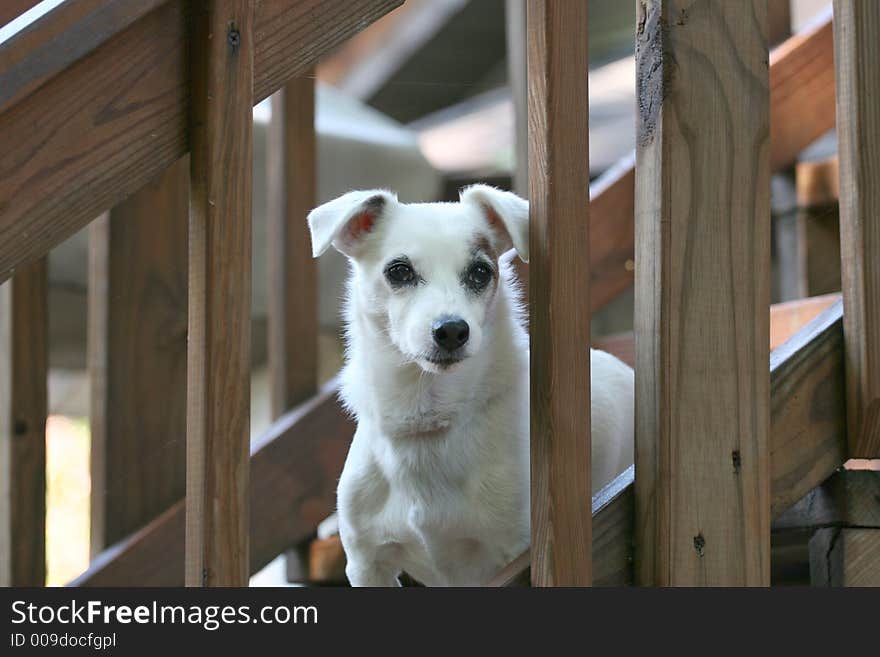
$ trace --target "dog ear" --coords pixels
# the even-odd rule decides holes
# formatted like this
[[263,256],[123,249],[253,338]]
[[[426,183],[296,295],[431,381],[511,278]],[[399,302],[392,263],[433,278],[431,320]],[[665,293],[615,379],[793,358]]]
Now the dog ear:
[[386,211],[389,204],[397,202],[397,196],[385,190],[366,190],[349,192],[312,210],[307,217],[311,235],[313,258],[323,254],[331,244],[343,254],[353,257],[362,241],[373,229],[378,218]]
[[482,184],[477,184],[465,188],[460,195],[460,203],[477,205],[494,231],[501,241],[503,251],[513,247],[524,262],[529,261],[529,203],[515,194]]

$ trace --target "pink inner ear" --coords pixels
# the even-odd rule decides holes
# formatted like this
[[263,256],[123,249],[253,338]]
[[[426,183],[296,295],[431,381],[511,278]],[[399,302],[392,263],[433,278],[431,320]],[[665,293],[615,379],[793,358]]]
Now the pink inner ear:
[[375,222],[376,216],[374,212],[364,211],[353,217],[349,221],[346,226],[347,240],[351,243],[358,241],[362,236],[371,230]]
[[501,239],[510,239],[506,228],[499,215],[492,206],[486,203],[481,203],[485,216],[491,227]]

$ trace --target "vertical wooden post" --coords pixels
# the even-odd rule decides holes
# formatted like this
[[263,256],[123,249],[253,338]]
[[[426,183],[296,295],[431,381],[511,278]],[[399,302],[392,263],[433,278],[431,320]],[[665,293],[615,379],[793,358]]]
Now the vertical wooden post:
[[306,215],[316,204],[317,173],[314,119],[315,87],[313,72],[307,76],[294,79],[272,97],[272,117],[267,141],[268,301],[268,345],[273,417],[277,417],[316,393],[318,360],[317,275],[315,262],[311,255]]
[[187,225],[189,204],[189,158],[183,158],[163,172],[160,176],[90,225],[88,350],[89,354],[92,500],[91,513],[91,546],[92,556],[141,527],[184,496],[186,476]]
[[17,271],[11,280],[0,286],[0,586],[43,586],[45,582],[45,478],[46,456],[45,429],[47,410],[48,336],[47,281],[47,260],[43,258]]
[[249,479],[249,430],[251,261],[253,24],[251,0],[206,0],[193,6],[191,112],[191,181],[189,239],[189,311],[187,433],[186,582],[188,586],[244,586],[248,583]]
[[[268,355],[272,417],[276,418],[316,393],[318,364],[317,273],[316,261],[311,257],[306,216],[316,204],[317,176],[317,154],[315,130],[315,82],[313,69],[304,76],[292,80],[272,97],[272,112],[267,141]],[[305,581],[309,574],[309,540],[286,551],[287,581]]]
[[590,322],[588,92],[587,3],[564,0],[532,0],[528,2],[528,102],[530,202],[531,468],[531,574],[533,586],[589,585],[591,581],[590,380]]
[[770,494],[769,465],[769,104],[766,2],[639,0],[637,28],[636,307],[636,574],[641,584],[674,585],[769,585]]
[[851,457],[880,457],[880,66],[880,3],[851,0],[834,0],[834,32],[840,172],[840,214],[846,374],[847,380],[849,450]]

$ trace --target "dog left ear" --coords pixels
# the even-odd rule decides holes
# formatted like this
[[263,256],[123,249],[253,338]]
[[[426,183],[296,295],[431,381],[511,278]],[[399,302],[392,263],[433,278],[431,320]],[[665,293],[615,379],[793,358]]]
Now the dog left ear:
[[383,212],[387,211],[389,206],[397,202],[397,196],[385,190],[366,190],[349,192],[312,210],[307,217],[311,234],[313,257],[317,257],[323,254],[331,244],[342,253],[350,257],[355,257],[367,236],[371,233]]
[[529,203],[515,194],[482,184],[466,187],[460,194],[460,203],[475,205],[481,210],[487,221],[500,239],[505,250],[511,247],[515,248],[520,258],[527,263],[529,259]]

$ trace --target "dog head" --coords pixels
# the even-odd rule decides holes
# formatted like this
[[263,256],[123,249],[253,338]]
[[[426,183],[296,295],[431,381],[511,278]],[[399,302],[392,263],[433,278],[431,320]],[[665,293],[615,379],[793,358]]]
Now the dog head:
[[351,260],[355,271],[354,284],[365,308],[376,317],[386,337],[404,358],[431,372],[446,372],[480,350],[500,281],[499,257],[513,246],[524,261],[528,262],[528,202],[511,193],[476,184],[462,191],[459,203],[401,203],[393,193],[380,190],[350,192],[313,210],[308,216],[314,257],[321,255],[331,244]]

